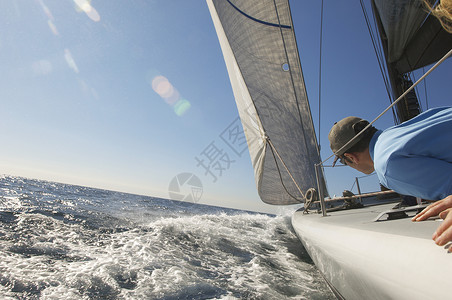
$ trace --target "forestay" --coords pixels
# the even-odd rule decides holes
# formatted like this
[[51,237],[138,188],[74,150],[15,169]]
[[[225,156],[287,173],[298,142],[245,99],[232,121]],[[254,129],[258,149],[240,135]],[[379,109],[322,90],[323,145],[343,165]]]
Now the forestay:
[[[294,33],[288,0],[207,0],[223,53],[241,120],[246,137],[255,174],[257,188],[261,199],[266,203],[280,205],[299,203],[304,199],[303,195],[308,189],[317,186],[314,164],[321,162],[304,82]],[[325,185],[322,173],[321,184]]]

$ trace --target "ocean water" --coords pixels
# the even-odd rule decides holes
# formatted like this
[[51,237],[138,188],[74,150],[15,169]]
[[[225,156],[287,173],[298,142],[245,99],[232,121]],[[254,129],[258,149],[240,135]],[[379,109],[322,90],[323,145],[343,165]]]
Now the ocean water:
[[291,228],[289,216],[273,216],[201,205],[77,186],[16,177],[2,176],[0,180],[0,299],[245,299],[335,299]]

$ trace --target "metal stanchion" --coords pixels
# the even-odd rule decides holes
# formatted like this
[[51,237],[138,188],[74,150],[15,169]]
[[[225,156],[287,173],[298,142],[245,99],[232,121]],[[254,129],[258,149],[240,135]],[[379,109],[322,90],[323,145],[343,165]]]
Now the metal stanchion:
[[[359,184],[358,177],[355,177],[356,185],[357,185],[358,195],[360,195],[361,195],[360,187]],[[362,199],[361,196],[359,198],[360,203],[362,203]]]
[[317,182],[319,198],[321,206],[322,214],[323,216],[327,216],[326,211],[326,207],[325,203],[323,186],[321,183],[320,174],[321,174],[320,170],[321,166],[320,164],[315,164],[315,169]]

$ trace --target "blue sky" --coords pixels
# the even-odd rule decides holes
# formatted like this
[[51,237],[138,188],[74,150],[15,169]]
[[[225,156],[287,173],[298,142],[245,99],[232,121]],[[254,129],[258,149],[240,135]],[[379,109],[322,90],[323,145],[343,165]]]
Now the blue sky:
[[[238,154],[232,151],[221,138],[221,133],[237,119],[238,115],[220,47],[206,3],[202,0],[136,1],[65,0],[38,0],[29,2],[4,0],[0,4],[0,66],[0,120],[2,145],[0,149],[0,173],[97,187],[167,198],[171,181],[181,173],[195,174],[203,184],[200,203],[272,212],[279,209],[261,203],[257,196],[251,163],[247,152]],[[325,1],[320,142],[324,159],[330,155],[327,133],[334,122],[348,115],[355,115],[372,120],[389,104],[360,6],[346,6],[336,1]],[[320,4],[313,1],[290,1],[305,80],[315,125],[318,131],[318,92]],[[427,79],[429,107],[450,105],[451,60],[448,60]],[[327,169],[327,183],[331,194],[340,194],[342,190],[351,188],[358,173],[347,168]],[[221,173],[206,173],[199,162],[211,149],[219,151],[228,158]],[[375,124],[382,129],[392,124],[392,117],[388,114]],[[375,177],[363,179],[363,185],[371,189],[379,188]],[[420,97],[424,99],[424,87],[420,86]]]

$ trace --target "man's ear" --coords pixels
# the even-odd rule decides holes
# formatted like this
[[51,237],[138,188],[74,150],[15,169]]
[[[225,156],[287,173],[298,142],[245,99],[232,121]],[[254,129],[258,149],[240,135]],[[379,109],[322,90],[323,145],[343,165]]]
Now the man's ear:
[[353,153],[344,153],[344,155],[348,161],[355,164],[359,162],[358,156]]

